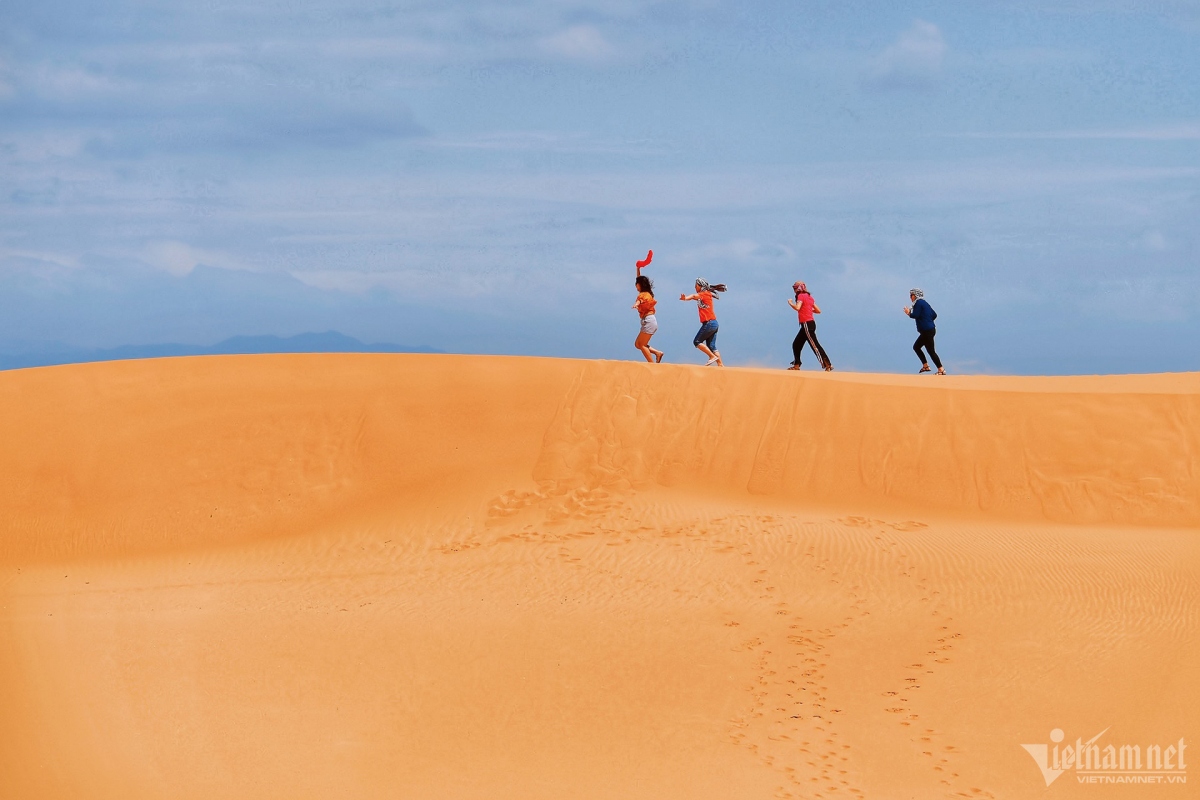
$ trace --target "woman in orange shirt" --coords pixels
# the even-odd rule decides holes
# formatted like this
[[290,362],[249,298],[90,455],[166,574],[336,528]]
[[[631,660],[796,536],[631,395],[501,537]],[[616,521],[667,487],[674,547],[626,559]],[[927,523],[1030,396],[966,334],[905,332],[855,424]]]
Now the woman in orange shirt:
[[664,353],[649,346],[650,339],[656,332],[658,327],[655,314],[656,302],[653,292],[653,285],[649,278],[640,274],[640,270],[636,278],[635,283],[639,293],[632,308],[638,311],[640,318],[640,331],[635,341],[635,346],[644,356],[647,362],[661,363]]
[[716,344],[718,325],[715,315],[714,303],[717,293],[726,291],[725,284],[710,284],[702,278],[697,278],[695,285],[696,293],[690,295],[680,294],[680,301],[697,300],[701,326],[693,341],[694,346],[710,358],[705,366],[724,366]]

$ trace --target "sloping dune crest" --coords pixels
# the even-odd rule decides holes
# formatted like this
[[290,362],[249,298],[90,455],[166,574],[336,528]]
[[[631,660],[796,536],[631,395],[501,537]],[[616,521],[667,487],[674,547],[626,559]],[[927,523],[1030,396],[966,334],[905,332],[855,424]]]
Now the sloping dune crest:
[[1097,792],[1068,774],[1050,788],[1022,743],[1045,743],[1054,727],[1086,739],[1106,728],[1121,742],[1165,745],[1199,733],[1200,375],[1032,378],[833,375],[525,358],[343,354],[195,358],[83,365],[0,373],[0,479],[5,487],[0,555],[0,798],[736,797],[1016,797]]

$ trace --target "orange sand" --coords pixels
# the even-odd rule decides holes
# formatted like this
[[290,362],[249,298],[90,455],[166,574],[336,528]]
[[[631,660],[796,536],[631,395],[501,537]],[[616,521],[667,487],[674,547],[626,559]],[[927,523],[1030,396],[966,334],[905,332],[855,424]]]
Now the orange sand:
[[1023,743],[1048,743],[1049,731],[1144,745],[1200,740],[1200,374],[1083,378],[911,377],[778,372],[548,359],[375,355],[302,355],[153,360],[0,373],[0,799],[314,798],[862,798],[1187,797],[1194,786],[1084,786],[1068,773],[1048,788]]

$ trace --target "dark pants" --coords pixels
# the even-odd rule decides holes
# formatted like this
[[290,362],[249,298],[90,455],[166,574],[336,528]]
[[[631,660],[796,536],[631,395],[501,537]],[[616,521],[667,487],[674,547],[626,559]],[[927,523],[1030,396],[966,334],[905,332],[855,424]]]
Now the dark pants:
[[814,320],[800,324],[800,329],[792,344],[794,359],[793,364],[797,366],[801,365],[801,356],[804,345],[807,341],[823,367],[829,367],[831,362],[816,337],[816,324]]
[[923,364],[927,363],[925,355],[922,351],[922,346],[927,350],[930,358],[934,363],[937,368],[942,369],[942,364],[938,355],[934,347],[934,338],[936,333],[936,329],[927,331],[920,332],[913,348]]
[[715,319],[702,324],[693,341],[694,346],[697,347],[704,342],[713,353],[717,352],[717,343],[718,324]]

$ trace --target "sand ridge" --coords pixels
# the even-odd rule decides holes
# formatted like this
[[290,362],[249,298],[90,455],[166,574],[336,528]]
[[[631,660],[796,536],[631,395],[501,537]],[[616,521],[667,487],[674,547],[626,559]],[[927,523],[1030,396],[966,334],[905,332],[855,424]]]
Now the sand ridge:
[[960,378],[847,376],[556,359],[370,355],[291,355],[152,360],[25,370],[0,374],[0,433],[9,444],[0,454],[0,476],[11,489],[0,557],[63,556],[196,546],[289,530],[291,521],[362,508],[397,490],[421,498],[419,487],[443,483],[499,485],[498,476],[515,470],[544,482],[675,486],[690,482],[712,491],[827,505],[901,510],[916,505],[934,512],[1035,520],[1193,526],[1200,522],[1200,489],[1195,456],[1200,450],[1200,392],[1167,391],[1196,384],[1195,375],[1147,376],[1120,377],[1127,392],[1090,393],[1096,378],[1052,379],[1080,391],[1044,392],[1047,379],[1011,379],[1003,391],[988,387],[1000,379]]

